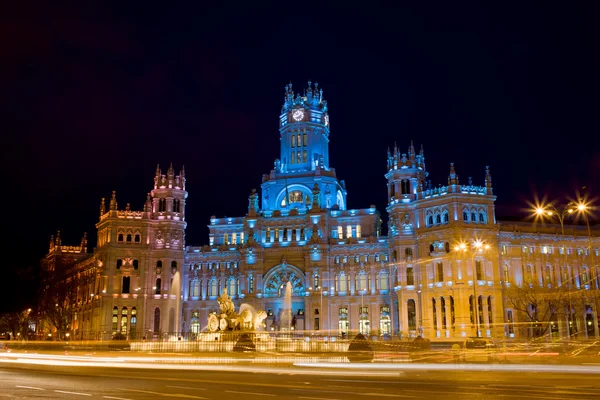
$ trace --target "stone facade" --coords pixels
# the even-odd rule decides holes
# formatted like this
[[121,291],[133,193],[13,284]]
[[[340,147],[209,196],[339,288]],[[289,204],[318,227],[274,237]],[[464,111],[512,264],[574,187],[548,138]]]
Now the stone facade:
[[[562,289],[568,284],[570,302],[575,315],[569,320],[565,313],[557,313],[556,326],[548,331],[555,335],[598,335],[594,258],[597,254],[595,232],[580,226],[567,225],[564,236],[557,225],[497,221],[490,169],[482,169],[483,184],[461,183],[451,162],[447,184],[434,186],[428,181],[423,147],[417,152],[412,142],[404,153],[396,145],[387,156],[388,236],[382,236],[382,218],[375,205],[360,209],[347,208],[345,183],[329,165],[330,120],[322,89],[311,82],[302,97],[286,85],[284,104],[279,118],[281,153],[270,172],[262,176],[261,193],[250,191],[247,215],[233,218],[210,217],[208,246],[185,245],[187,183],[183,169],[177,175],[171,165],[165,174],[157,167],[153,185],[142,211],[119,210],[114,191],[107,208],[103,198],[97,223],[98,241],[94,254],[87,254],[83,243],[76,251],[53,239],[46,263],[51,263],[66,252],[96,278],[81,287],[71,328],[75,337],[91,338],[121,333],[132,338],[155,337],[168,333],[183,335],[204,331],[210,314],[219,310],[217,299],[225,288],[237,307],[244,303],[258,310],[267,310],[266,329],[276,331],[283,304],[283,289],[289,280],[293,289],[292,306],[296,330],[309,330],[314,334],[342,336],[360,331],[370,335],[414,337],[421,335],[432,340],[453,339],[477,335],[500,337],[528,336],[526,312],[512,307],[506,296],[512,285]],[[478,312],[472,313],[475,298]]]

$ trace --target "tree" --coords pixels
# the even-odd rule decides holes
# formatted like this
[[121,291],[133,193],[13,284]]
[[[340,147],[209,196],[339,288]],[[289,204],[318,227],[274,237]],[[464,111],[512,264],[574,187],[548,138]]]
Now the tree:
[[64,260],[60,256],[50,260],[42,260],[41,285],[38,297],[38,310],[41,318],[55,329],[57,338],[61,340],[65,338],[65,334],[71,330],[71,325],[74,314],[79,309],[81,301],[81,291],[85,289],[92,278],[91,274],[80,272],[80,264],[78,264]]
[[25,339],[27,339],[34,333],[29,329],[31,309],[28,309],[20,312],[15,312],[7,313],[0,315],[0,331],[5,332],[9,332],[11,335],[11,339],[15,339],[18,337]]
[[522,321],[519,326],[529,331],[531,336],[535,338],[539,338],[547,334],[553,322],[556,323],[558,316],[566,314],[566,309],[568,308],[570,295],[567,289],[560,287],[547,288],[529,284],[525,284],[522,286],[512,286],[505,291],[505,298],[508,306],[517,312],[518,318],[523,317],[528,321]]

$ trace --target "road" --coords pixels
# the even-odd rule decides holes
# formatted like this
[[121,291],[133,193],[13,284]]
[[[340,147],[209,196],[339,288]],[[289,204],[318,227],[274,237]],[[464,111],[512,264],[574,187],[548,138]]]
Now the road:
[[487,370],[479,371],[447,371],[431,369],[413,370],[397,366],[393,369],[300,367],[289,365],[256,366],[224,365],[185,366],[179,365],[160,365],[136,367],[31,364],[3,363],[0,367],[0,398],[31,399],[96,399],[133,400],[167,398],[224,400],[229,399],[298,399],[302,400],[391,399],[551,399],[600,399],[600,379],[598,374],[552,372]]

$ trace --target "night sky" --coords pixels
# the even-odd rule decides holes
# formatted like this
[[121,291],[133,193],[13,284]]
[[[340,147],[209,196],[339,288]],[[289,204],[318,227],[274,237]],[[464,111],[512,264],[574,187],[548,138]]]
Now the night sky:
[[278,123],[286,83],[292,82],[296,91],[302,91],[309,80],[319,83],[328,102],[331,121],[330,164],[348,187],[348,208],[363,208],[375,203],[386,221],[386,150],[396,142],[404,153],[411,141],[424,146],[426,163],[433,185],[447,184],[449,163],[454,161],[461,183],[484,184],[485,165],[490,165],[499,216],[514,216],[536,196],[556,199],[573,198],[583,185],[592,197],[598,193],[600,63],[598,59],[599,23],[592,2],[554,4],[521,2],[516,7],[483,5],[457,6],[453,1],[419,8],[327,6],[327,2],[252,2],[253,9],[226,2],[227,8],[175,8],[164,2],[93,7],[59,5],[19,3],[21,8],[5,12],[0,23],[0,97],[4,194],[3,203],[3,311],[31,306],[34,283],[29,280],[47,251],[50,236],[60,229],[64,244],[78,245],[84,232],[88,233],[91,251],[95,245],[95,227],[101,198],[116,190],[120,210],[129,202],[132,208],[141,211],[158,163],[165,172],[171,161],[177,171],[185,164],[187,183],[187,245],[207,245],[209,216],[244,216],[251,188],[260,188],[262,173],[268,173],[279,154]]

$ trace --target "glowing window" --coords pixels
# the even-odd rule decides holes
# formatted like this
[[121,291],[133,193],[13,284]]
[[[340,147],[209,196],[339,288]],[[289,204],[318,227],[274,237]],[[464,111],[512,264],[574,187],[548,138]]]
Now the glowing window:
[[359,238],[360,238],[362,234],[361,231],[361,227],[360,225],[356,225],[356,237]]
[[237,235],[236,233],[232,233],[232,244],[235,244],[233,245],[237,244]]
[[296,145],[296,135],[292,135],[291,140],[291,146],[293,149]]
[[337,237],[341,239],[342,237],[343,239],[343,228],[342,226],[338,226],[337,229]]
[[303,135],[303,146],[307,146],[307,135],[305,132]]
[[346,230],[346,236],[347,238],[351,238],[352,236],[352,227],[351,225],[347,225]]
[[296,155],[295,151],[292,151],[291,156],[291,164],[295,164],[295,153]]

